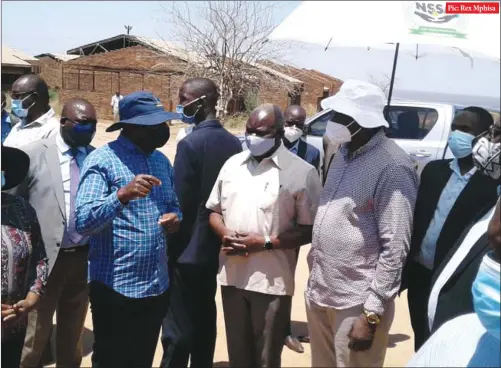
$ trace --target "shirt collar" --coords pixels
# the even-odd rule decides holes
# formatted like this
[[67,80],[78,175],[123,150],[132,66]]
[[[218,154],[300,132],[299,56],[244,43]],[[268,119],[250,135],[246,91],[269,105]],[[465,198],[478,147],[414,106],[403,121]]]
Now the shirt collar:
[[221,123],[217,120],[215,119],[213,120],[206,120],[198,124],[193,127],[193,131],[209,127],[222,127]]
[[457,158],[454,158],[450,163],[449,167],[457,176],[465,180],[469,180],[475,173],[478,170],[475,166],[468,172],[463,175],[462,176],[459,164],[459,163]]
[[[285,161],[284,160],[284,155],[289,151],[284,147],[283,142],[279,147],[271,156],[264,159],[260,162],[272,161],[277,167],[277,168],[282,169],[280,163]],[[254,157],[251,155],[250,151],[246,151],[248,152],[244,157],[243,162],[242,160],[242,165],[246,163],[250,160],[251,160],[255,161]]]
[[[372,137],[365,145],[361,147],[353,153],[351,158],[349,159],[351,160],[369,151],[378,145],[386,138],[386,134],[385,134],[384,130],[381,130]],[[346,159],[348,156],[348,143],[346,143],[341,146],[339,150],[343,155]]]
[[302,138],[298,138],[295,143],[291,148],[291,149],[295,149],[297,152],[299,144],[299,143],[301,139]]
[[[64,141],[59,131],[56,135],[56,144],[58,149],[61,154],[65,154],[71,151],[72,148]],[[86,151],[85,147],[78,147],[76,148],[79,153],[86,153]]]
[[49,119],[55,116],[55,112],[51,107],[47,112],[32,122],[27,124],[22,124],[22,120],[21,123],[21,127],[24,128],[29,127],[36,124],[40,125],[44,125]]

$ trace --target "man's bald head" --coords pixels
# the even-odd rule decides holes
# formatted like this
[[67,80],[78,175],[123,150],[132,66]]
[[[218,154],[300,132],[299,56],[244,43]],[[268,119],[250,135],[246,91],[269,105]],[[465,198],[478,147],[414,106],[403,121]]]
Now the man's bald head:
[[[256,135],[274,137],[278,135],[282,136],[284,128],[284,117],[279,107],[268,103],[259,106],[252,111],[246,125],[247,132],[252,131],[252,132],[256,131]],[[264,135],[260,133],[265,133]]]
[[[179,93],[179,104],[187,107],[183,110],[186,116],[196,115],[196,122],[200,122],[209,119],[215,118],[216,107],[219,96],[217,85],[212,80],[205,78],[192,78],[185,81],[181,87]],[[190,103],[202,97],[205,96],[200,102],[195,102],[191,105]]]
[[68,101],[64,104],[62,109],[61,116],[68,119],[76,121],[85,120],[96,120],[96,111],[93,105],[88,101],[84,99],[79,98],[75,98]]
[[13,100],[22,100],[22,108],[28,110],[26,118],[28,123],[32,122],[50,110],[49,101],[49,90],[47,84],[40,76],[32,74],[28,74],[22,76],[15,81],[12,87],[11,95]]
[[299,105],[291,105],[286,108],[284,112],[285,126],[295,126],[302,130],[304,128],[304,124],[307,116],[305,109]]
[[36,93],[41,102],[48,104],[49,102],[49,89],[46,83],[39,75],[32,74],[28,74],[22,76],[15,81],[12,88],[12,94],[14,95],[17,93]]
[[97,121],[96,111],[93,105],[88,100],[77,98],[67,101],[64,105],[61,114],[61,127],[60,132],[63,139],[70,147],[84,147],[90,144],[96,131]]

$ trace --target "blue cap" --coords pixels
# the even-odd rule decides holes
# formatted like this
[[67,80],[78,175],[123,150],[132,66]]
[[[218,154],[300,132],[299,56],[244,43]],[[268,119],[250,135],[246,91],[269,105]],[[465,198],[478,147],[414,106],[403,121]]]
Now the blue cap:
[[181,120],[182,116],[177,113],[165,111],[160,99],[150,92],[142,91],[137,91],[126,96],[121,100],[119,102],[119,114],[120,120],[106,129],[106,132],[111,132],[120,129],[122,124],[128,124],[148,126],[152,126],[161,124],[167,121],[176,120]]

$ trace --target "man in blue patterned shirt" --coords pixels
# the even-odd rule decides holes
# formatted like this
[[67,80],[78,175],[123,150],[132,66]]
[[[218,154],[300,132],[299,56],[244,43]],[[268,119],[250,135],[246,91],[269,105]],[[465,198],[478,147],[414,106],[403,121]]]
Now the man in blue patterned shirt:
[[169,283],[167,264],[166,234],[178,231],[181,215],[178,202],[173,186],[173,171],[170,161],[157,149],[167,143],[170,135],[167,121],[181,118],[176,114],[165,111],[159,99],[150,93],[141,91],[130,94],[119,102],[120,121],[108,127],[107,131],[122,130],[118,139],[92,152],[84,162],[76,204],[76,228],[79,233],[90,236],[89,265],[90,298],[95,340],[94,344],[93,367],[151,367],[163,317],[167,307],[166,293]]

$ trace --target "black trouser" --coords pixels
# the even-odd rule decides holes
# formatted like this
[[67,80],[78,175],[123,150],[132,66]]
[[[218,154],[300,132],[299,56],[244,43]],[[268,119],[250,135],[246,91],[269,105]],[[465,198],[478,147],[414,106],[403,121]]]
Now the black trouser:
[[[292,335],[291,326],[291,318],[292,302],[289,307],[289,311],[288,312],[289,316],[289,320],[287,325],[285,337],[291,336]],[[297,266],[298,256],[299,258],[300,247],[299,247],[297,248],[296,249],[296,264]]]
[[412,260],[409,265],[408,294],[408,304],[411,322],[414,333],[414,337],[415,351],[417,352],[428,338],[430,334],[428,324],[428,302],[430,294],[432,271],[423,266],[417,262]]
[[160,331],[162,320],[166,312],[168,300],[167,292],[162,295],[138,299],[128,298],[118,293],[100,282],[90,282],[90,299],[93,324],[94,340],[92,362],[92,368],[151,368]]
[[10,368],[18,368],[20,365],[21,356],[25,338],[26,333],[26,329],[24,329],[9,337],[4,341],[2,341],[1,346],[1,367]]
[[164,351],[161,367],[166,368],[187,367],[189,358],[191,368],[206,367],[212,367],[216,340],[216,308],[215,297],[217,289],[217,267],[201,265],[176,264],[171,269],[171,280],[168,311],[163,323],[162,334],[162,343]]

